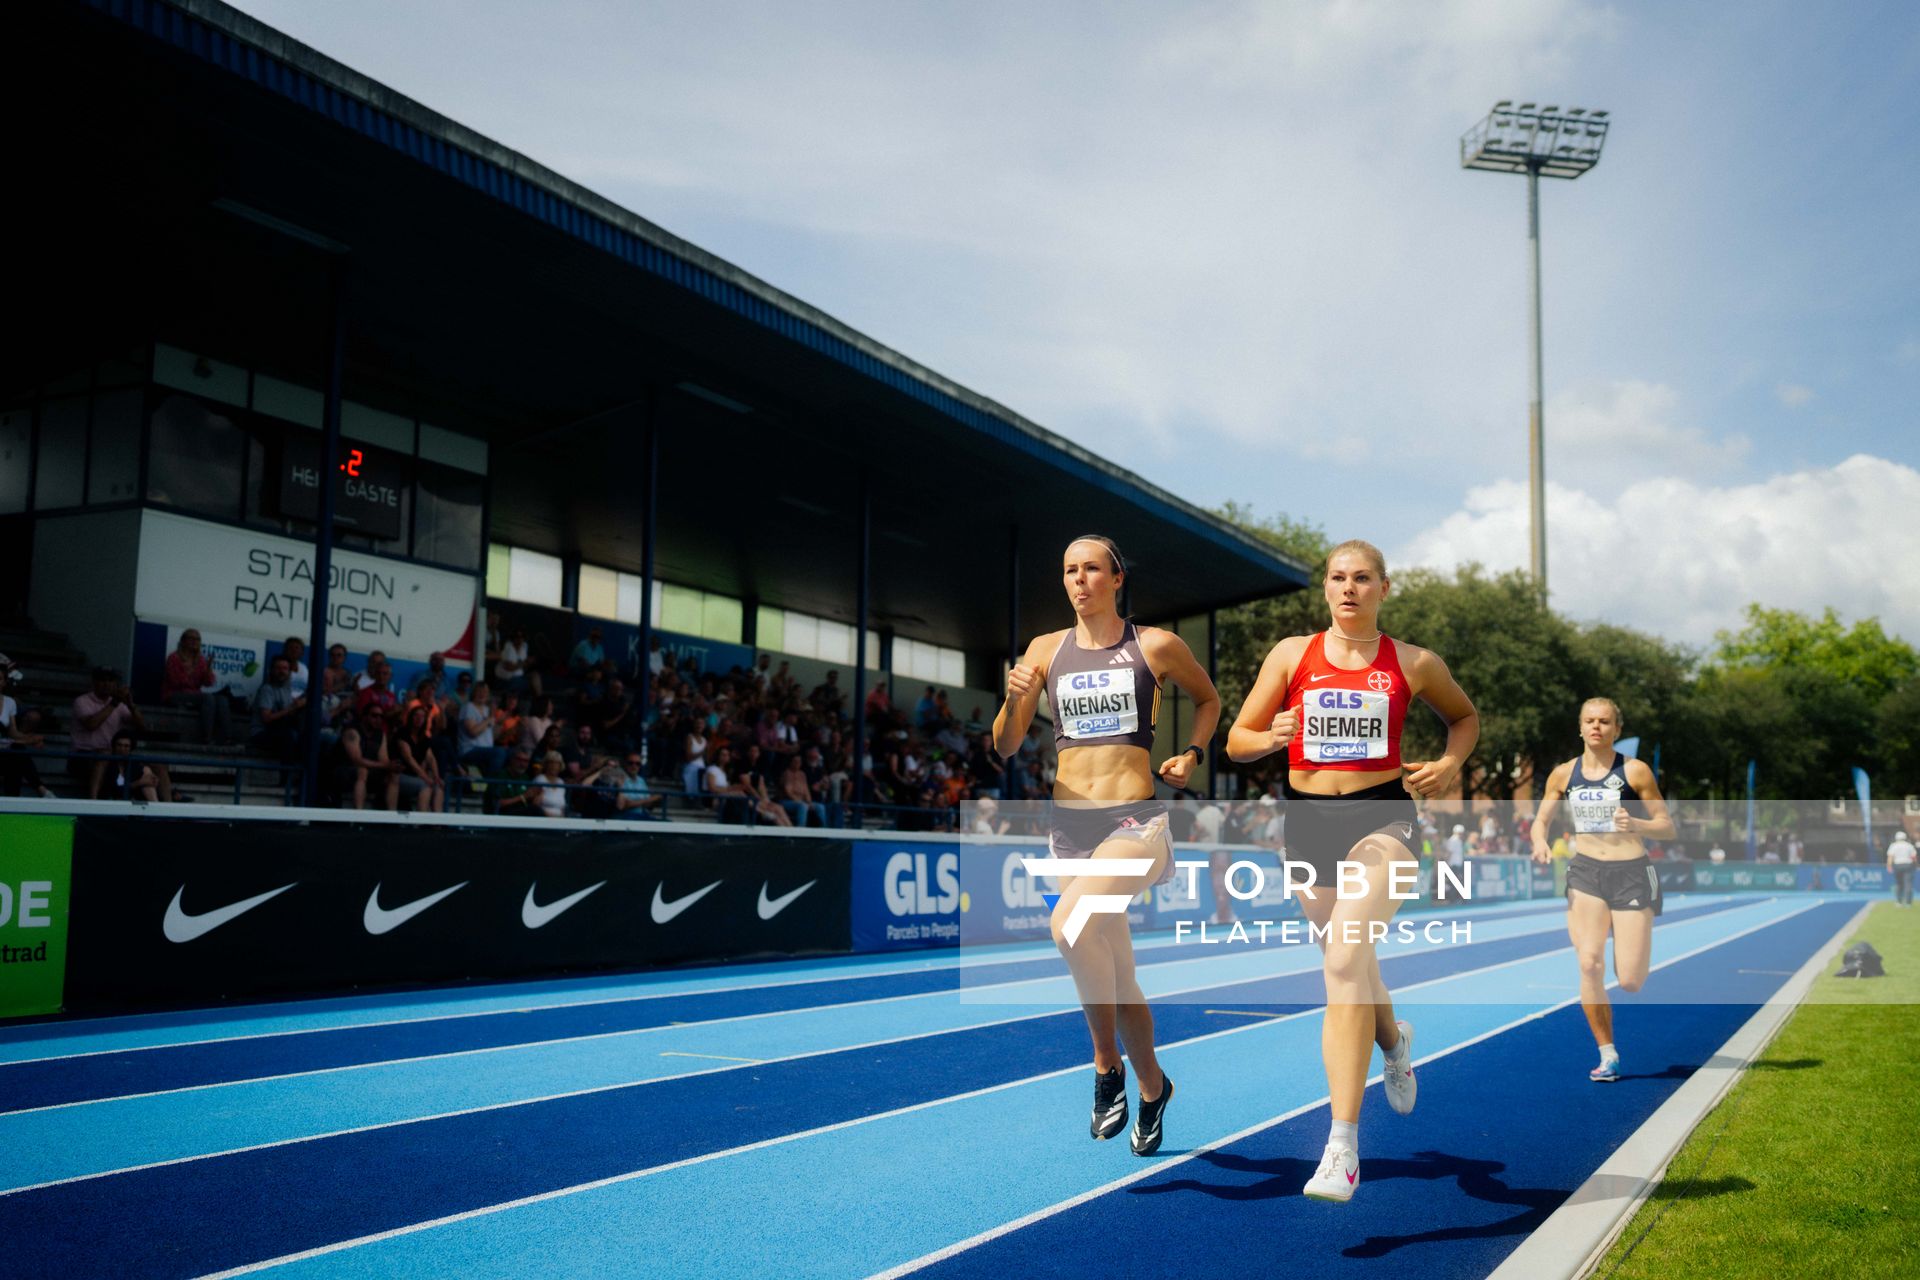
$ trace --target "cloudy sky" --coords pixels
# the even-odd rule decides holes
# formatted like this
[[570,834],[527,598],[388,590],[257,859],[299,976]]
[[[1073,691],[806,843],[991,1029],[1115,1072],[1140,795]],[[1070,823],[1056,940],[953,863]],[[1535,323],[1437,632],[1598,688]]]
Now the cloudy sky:
[[1457,138],[1500,97],[1611,109],[1615,123],[1601,167],[1580,180],[1542,184],[1551,580],[1559,608],[1697,642],[1734,623],[1746,601],[1873,616],[1920,643],[1920,6],[1900,1],[1595,4],[1580,0],[1267,0],[1263,3],[726,3],[240,0],[245,11],[595,190],[965,384],[1204,505],[1234,499],[1379,542],[1397,564],[1518,566],[1526,561],[1525,181],[1459,169]]

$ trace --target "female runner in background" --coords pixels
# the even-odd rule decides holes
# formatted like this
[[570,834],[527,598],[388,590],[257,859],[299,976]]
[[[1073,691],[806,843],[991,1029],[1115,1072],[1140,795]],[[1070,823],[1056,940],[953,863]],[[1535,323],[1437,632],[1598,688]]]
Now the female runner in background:
[[[1382,554],[1370,544],[1356,539],[1333,548],[1323,583],[1332,626],[1314,636],[1285,638],[1272,649],[1227,738],[1229,758],[1248,763],[1285,749],[1289,754],[1285,859],[1313,866],[1315,887],[1300,892],[1303,911],[1312,925],[1332,928],[1323,941],[1327,1001],[1321,1041],[1333,1122],[1320,1165],[1302,1192],[1312,1198],[1345,1202],[1359,1180],[1357,1124],[1374,1043],[1384,1051],[1387,1100],[1400,1115],[1412,1111],[1415,1099],[1410,1025],[1396,1020],[1369,935],[1371,922],[1388,922],[1400,904],[1390,894],[1389,869],[1416,865],[1417,814],[1409,792],[1431,798],[1449,789],[1478,738],[1478,713],[1437,655],[1409,644],[1397,644],[1378,630],[1378,611],[1390,588]],[[1432,762],[1402,765],[1399,747],[1406,711],[1414,697],[1426,702],[1447,724],[1446,750]],[[1343,863],[1358,877],[1352,896],[1341,898],[1336,890]]]
[[1218,724],[1219,699],[1208,676],[1178,635],[1121,619],[1115,603],[1126,576],[1125,562],[1111,539],[1089,534],[1066,548],[1062,579],[1077,619],[1073,627],[1039,636],[1007,677],[1007,699],[993,722],[993,749],[1009,760],[1020,749],[1044,688],[1052,705],[1058,761],[1050,817],[1050,853],[1055,858],[1151,859],[1147,874],[1064,877],[1052,917],[1054,940],[1069,964],[1092,1036],[1096,1077],[1091,1133],[1097,1140],[1115,1136],[1129,1118],[1121,1047],[1134,1064],[1140,1091],[1140,1113],[1130,1140],[1135,1154],[1149,1156],[1161,1145],[1163,1115],[1174,1089],[1155,1058],[1152,1015],[1137,981],[1127,915],[1092,914],[1071,942],[1065,932],[1076,903],[1086,895],[1135,895],[1168,876],[1172,853],[1166,806],[1154,795],[1155,775],[1150,758],[1161,682],[1170,677],[1194,702],[1192,745],[1159,765],[1158,776],[1183,789]]
[[1649,971],[1653,919],[1662,912],[1658,874],[1646,854],[1644,838],[1672,839],[1676,831],[1649,765],[1618,753],[1614,745],[1624,725],[1620,710],[1610,698],[1598,697],[1585,701],[1579,714],[1582,755],[1558,766],[1549,774],[1531,831],[1533,860],[1550,863],[1550,819],[1565,797],[1573,830],[1574,854],[1567,867],[1568,928],[1580,964],[1580,999],[1599,1050],[1600,1062],[1589,1074],[1595,1083],[1618,1080],[1620,1059],[1614,1040],[1612,1010],[1606,991],[1605,954],[1609,931],[1614,939],[1614,972],[1623,991],[1638,992]]

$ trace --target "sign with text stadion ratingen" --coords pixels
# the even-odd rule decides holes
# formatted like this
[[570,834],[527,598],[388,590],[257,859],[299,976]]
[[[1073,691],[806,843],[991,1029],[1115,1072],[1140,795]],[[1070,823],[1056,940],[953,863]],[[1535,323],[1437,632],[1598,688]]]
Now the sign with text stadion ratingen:
[[59,1012],[62,1005],[66,964],[73,818],[61,816],[0,814],[0,1018]]

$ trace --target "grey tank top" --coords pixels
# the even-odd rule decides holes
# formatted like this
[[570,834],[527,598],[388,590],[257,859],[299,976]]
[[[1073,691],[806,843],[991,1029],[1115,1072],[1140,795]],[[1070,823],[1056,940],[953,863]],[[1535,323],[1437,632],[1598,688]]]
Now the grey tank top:
[[1067,631],[1048,669],[1048,692],[1053,714],[1056,751],[1079,745],[1131,745],[1152,751],[1160,688],[1148,665],[1134,625],[1128,621],[1116,646],[1088,650],[1077,645],[1075,628]]

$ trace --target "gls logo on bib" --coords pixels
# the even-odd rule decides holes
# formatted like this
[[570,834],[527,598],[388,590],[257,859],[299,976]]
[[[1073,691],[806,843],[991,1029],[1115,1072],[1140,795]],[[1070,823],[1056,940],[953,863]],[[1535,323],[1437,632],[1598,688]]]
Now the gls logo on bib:
[[1612,832],[1622,793],[1618,788],[1603,786],[1583,786],[1570,789],[1567,796],[1570,815],[1576,834],[1596,834]]
[[1053,702],[1066,736],[1077,739],[1100,738],[1131,734],[1139,727],[1133,669],[1126,668],[1061,674],[1056,680]]

